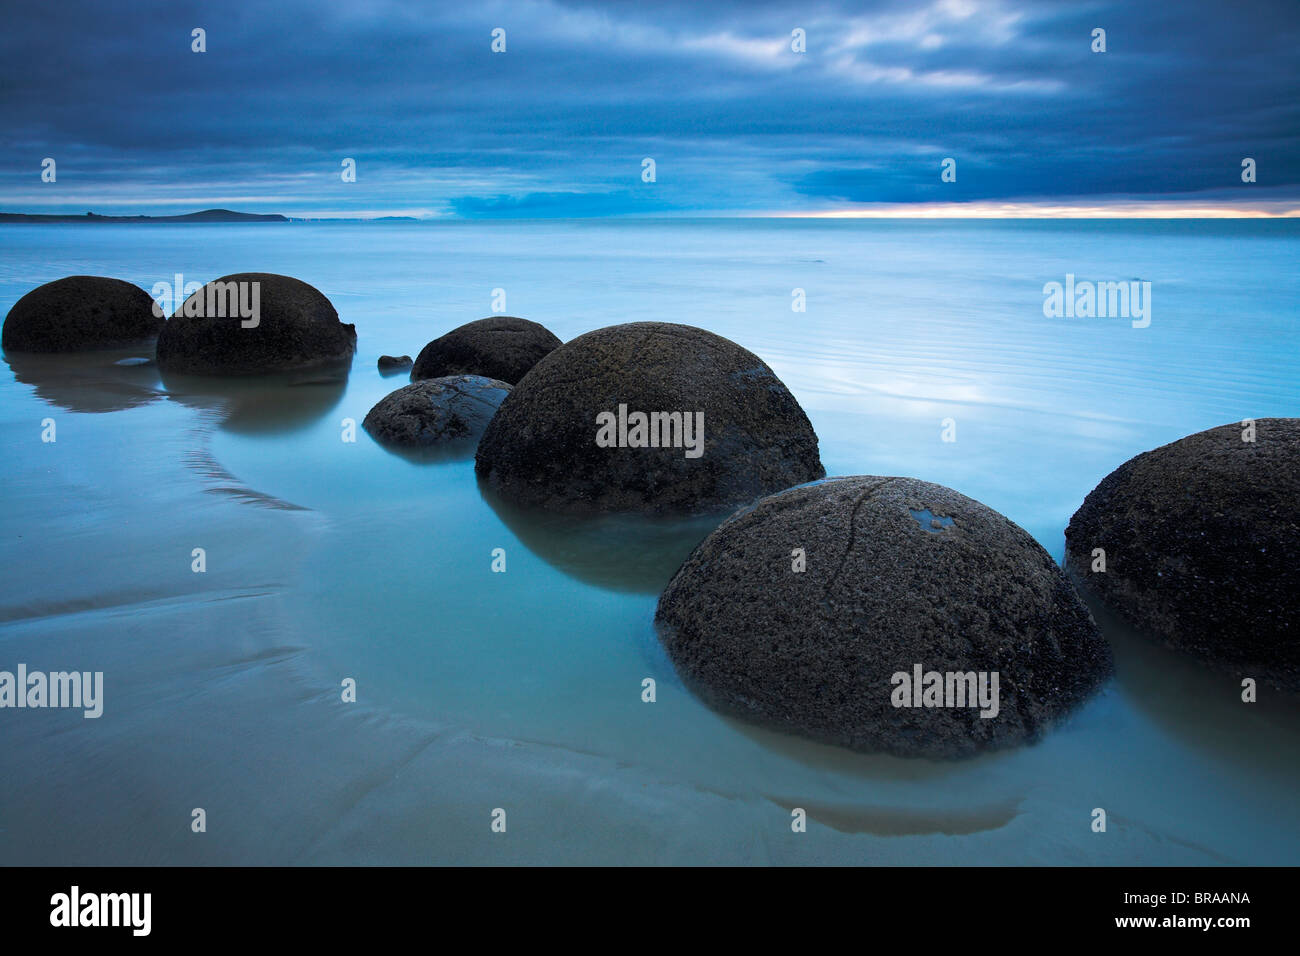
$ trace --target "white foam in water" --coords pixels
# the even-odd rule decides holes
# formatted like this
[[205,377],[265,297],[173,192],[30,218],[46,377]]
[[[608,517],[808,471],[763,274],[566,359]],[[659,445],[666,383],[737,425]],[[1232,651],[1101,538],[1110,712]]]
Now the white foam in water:
[[[499,510],[481,496],[469,461],[419,465],[341,430],[404,381],[376,374],[379,354],[412,354],[450,328],[489,314],[491,289],[506,288],[509,313],[541,322],[565,340],[600,326],[643,319],[701,324],[764,357],[801,402],[817,430],[828,474],[908,475],[950,486],[1010,516],[1060,559],[1066,522],[1098,480],[1130,456],[1196,431],[1245,418],[1296,414],[1297,222],[830,222],[751,221],[232,225],[138,228],[1,226],[0,309],[41,283],[72,272],[117,276],[147,287],[180,271],[200,282],[246,268],[294,275],[320,288],[358,332],[358,354],[345,389],[310,383],[250,394],[170,394],[151,368],[94,361],[10,370],[0,380],[6,506],[0,519],[0,667],[104,672],[103,717],[60,711],[7,712],[0,761],[0,863],[641,862],[1191,864],[1300,862],[1300,823],[1292,810],[1300,774],[1300,713],[1269,698],[1242,706],[1233,682],[1134,636],[1096,609],[1116,653],[1118,678],[1038,745],[951,764],[860,755],[753,728],[710,712],[679,684],[651,627],[657,593],[707,525],[676,528],[620,520],[592,530]],[[1069,274],[1099,281],[1140,276],[1153,284],[1149,327],[1118,319],[1046,319],[1042,286]],[[488,829],[495,807],[508,810],[509,841]],[[808,833],[790,833],[794,807],[809,812]],[[192,809],[205,809],[209,832],[191,833]],[[791,312],[791,289],[806,289],[807,312]],[[57,443],[40,442],[45,417],[57,421]],[[1107,833],[1091,832],[1095,807],[1107,809]],[[345,678],[356,680],[357,703],[340,700]],[[507,572],[491,571],[494,548],[505,548]],[[643,679],[656,680],[656,702],[642,702]]]

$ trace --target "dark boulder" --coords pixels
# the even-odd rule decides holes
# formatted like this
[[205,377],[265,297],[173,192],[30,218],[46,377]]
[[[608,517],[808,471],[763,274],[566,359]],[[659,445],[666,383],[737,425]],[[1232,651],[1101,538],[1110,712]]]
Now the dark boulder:
[[542,325],[522,318],[507,316],[493,316],[465,324],[428,343],[420,352],[414,364],[411,375],[412,381],[463,374],[484,376],[515,385],[541,359],[563,343]]
[[1067,567],[1089,590],[1148,635],[1169,646],[1244,677],[1254,677],[1279,688],[1300,692],[1300,418],[1263,418],[1248,424],[1229,424],[1203,431],[1134,457],[1112,472],[1089,494],[1066,529]]
[[381,355],[378,360],[377,365],[379,371],[383,374],[392,374],[412,366],[412,360],[409,355],[397,356],[385,355]]
[[[662,641],[683,680],[715,709],[770,727],[861,751],[944,759],[1029,742],[1098,687],[1112,671],[1112,657],[1087,608],[1057,565],[1030,535],[999,513],[946,487],[908,478],[861,476],[831,479],[777,493],[732,516],[697,547],[661,595],[656,618]],[[948,673],[981,675],[988,703],[997,674],[997,707],[947,705]],[[943,675],[939,696],[926,705],[931,672]],[[973,684],[954,678],[952,704],[959,704]],[[921,688],[913,686],[918,665],[922,672]]]
[[401,449],[428,449],[446,445],[448,450],[461,446],[473,447],[511,388],[507,383],[479,376],[462,375],[426,380],[410,384],[391,393],[373,407],[363,421],[363,427],[382,444]]
[[247,273],[226,276],[208,284],[186,299],[164,326],[157,341],[157,359],[162,372],[192,375],[254,375],[349,363],[356,346],[355,325],[341,323],[333,306],[321,292],[299,279],[275,274]]
[[816,435],[796,399],[761,359],[735,343],[699,328],[664,323],[631,323],[585,333],[546,356],[514,389],[485,433],[476,458],[480,478],[493,491],[512,503],[577,513],[620,512],[681,514],[717,511],[823,475]]
[[157,336],[163,324],[163,318],[154,314],[154,303],[147,292],[135,285],[118,279],[94,276],[71,276],[44,284],[30,291],[17,301],[6,317],[0,341],[5,352],[60,353],[118,348],[145,341]]

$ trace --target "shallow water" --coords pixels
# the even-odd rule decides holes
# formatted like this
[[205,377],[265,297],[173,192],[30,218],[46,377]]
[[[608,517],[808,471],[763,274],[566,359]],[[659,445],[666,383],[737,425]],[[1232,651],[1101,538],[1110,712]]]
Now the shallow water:
[[[1218,423],[1296,413],[1300,224],[1289,222],[600,222],[167,226],[0,226],[0,310],[39,283],[75,272],[119,276],[148,288],[179,273],[200,282],[242,270],[290,273],[318,286],[358,330],[358,353],[346,381],[226,383],[162,380],[137,350],[61,361],[10,358],[0,386],[6,505],[1,515],[0,668],[104,670],[105,716],[93,721],[65,711],[0,711],[0,863],[256,862],[1300,863],[1300,707],[1271,697],[1244,706],[1234,682],[1146,642],[1094,609],[1117,654],[1117,679],[1038,745],[955,764],[861,756],[756,729],[712,713],[681,687],[650,626],[658,591],[714,519],[676,524],[619,519],[595,525],[516,511],[482,495],[469,460],[415,463],[343,430],[407,378],[376,373],[379,354],[410,354],[455,325],[490,313],[494,288],[506,290],[505,312],[541,321],[563,339],[618,321],[663,320],[702,325],[762,355],[800,400],[818,432],[828,474],[903,474],[949,485],[1009,515],[1060,559],[1068,517],[1102,476],[1134,454]],[[1044,318],[1042,285],[1066,277],[1152,281],[1152,321]],[[790,808],[809,811],[808,833],[791,834]],[[489,831],[493,808],[508,810],[507,835]],[[192,808],[207,810],[208,833],[190,832]],[[358,703],[339,701],[343,678],[357,680]],[[1107,809],[1108,832],[1091,832],[1092,808]],[[657,702],[640,701],[644,677],[657,680]],[[792,289],[806,290],[807,312],[791,312]],[[493,549],[505,548],[507,573],[491,572]],[[193,548],[206,549],[207,572],[191,571]],[[44,418],[55,420],[57,442],[40,441]]]

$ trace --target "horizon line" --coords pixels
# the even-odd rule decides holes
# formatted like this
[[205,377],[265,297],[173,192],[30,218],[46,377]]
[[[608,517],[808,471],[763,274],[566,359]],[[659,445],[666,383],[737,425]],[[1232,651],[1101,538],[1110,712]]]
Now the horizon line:
[[319,213],[247,212],[223,206],[201,207],[190,212],[114,213],[30,212],[0,209],[0,214],[27,216],[66,216],[72,218],[145,218],[185,216],[217,211],[253,216],[282,216],[291,221],[376,221],[387,219],[421,222],[544,221],[565,220],[590,221],[640,219],[927,219],[931,220],[1060,219],[1300,219],[1300,200],[1260,200],[1258,205],[1241,205],[1209,201],[1193,202],[1126,200],[1091,204],[1079,202],[1003,202],[887,203],[812,210],[707,210],[599,215],[493,216],[468,216],[431,214],[427,209],[362,210],[352,213],[342,210],[330,210]]

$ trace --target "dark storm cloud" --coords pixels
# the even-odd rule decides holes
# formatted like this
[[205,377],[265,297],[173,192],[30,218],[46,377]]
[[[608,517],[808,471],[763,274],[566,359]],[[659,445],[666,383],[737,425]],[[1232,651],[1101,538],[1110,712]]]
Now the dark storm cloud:
[[[0,201],[5,209],[222,204],[297,212],[413,210],[464,215],[562,215],[813,209],[843,203],[988,200],[1105,195],[1160,197],[1239,189],[1242,156],[1259,161],[1259,186],[1295,195],[1300,181],[1299,8],[1294,2],[1074,3],[948,0],[926,3],[583,3],[415,4],[292,1],[268,6],[173,2],[25,4],[6,11],[0,53],[6,147],[0,157]],[[940,184],[939,162],[950,155],[958,161],[957,183]],[[338,174],[343,156],[357,159],[358,182],[343,185]],[[40,160],[58,160],[58,184],[39,182]],[[491,29],[507,29],[507,54],[490,53]],[[798,26],[807,32],[807,54],[790,51],[790,32]],[[189,52],[193,27],[206,29],[208,53]],[[1106,28],[1108,53],[1090,52],[1092,28]],[[657,183],[641,182],[641,159],[657,160]]]

